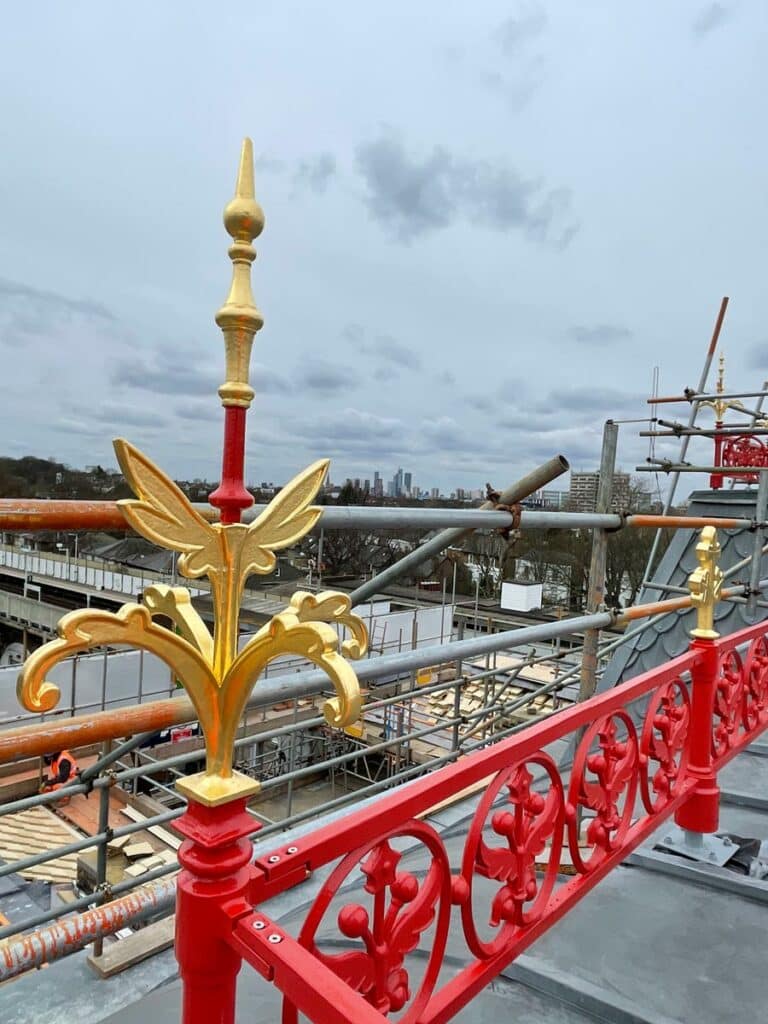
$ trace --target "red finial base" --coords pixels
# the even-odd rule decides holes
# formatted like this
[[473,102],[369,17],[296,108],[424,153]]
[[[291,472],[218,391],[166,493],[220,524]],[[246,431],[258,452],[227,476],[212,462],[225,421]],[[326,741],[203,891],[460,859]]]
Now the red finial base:
[[237,406],[226,406],[225,411],[225,419],[222,476],[221,484],[209,497],[209,503],[220,510],[222,523],[227,524],[240,522],[242,510],[251,506],[254,502],[254,498],[245,488],[243,479],[244,469],[246,408]]
[[178,880],[176,916],[176,953],[183,985],[183,1024],[234,1024],[236,978],[241,965],[241,957],[225,939],[232,924],[227,912],[239,908],[244,912],[251,910],[247,897],[251,875],[249,868],[252,846],[246,836],[260,827],[245,810],[245,798],[212,808],[191,801],[187,810],[174,826],[187,837],[178,853],[183,869]]

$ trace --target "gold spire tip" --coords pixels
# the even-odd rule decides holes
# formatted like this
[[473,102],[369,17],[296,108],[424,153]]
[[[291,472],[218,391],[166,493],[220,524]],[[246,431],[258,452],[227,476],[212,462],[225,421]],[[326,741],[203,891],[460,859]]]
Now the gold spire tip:
[[245,138],[242,146],[234,197],[224,210],[224,222],[226,230],[234,240],[249,243],[260,234],[264,226],[264,216],[263,211],[255,199],[253,146],[251,138]]
[[228,296],[215,318],[224,335],[226,355],[226,379],[218,391],[224,406],[249,407],[254,394],[248,382],[251,350],[254,335],[263,325],[263,318],[255,304],[251,288],[250,271],[257,254],[251,242],[261,233],[264,226],[264,213],[255,198],[253,148],[251,139],[247,138],[243,141],[234,197],[224,209],[224,226],[233,240],[228,252],[233,265],[233,276]]

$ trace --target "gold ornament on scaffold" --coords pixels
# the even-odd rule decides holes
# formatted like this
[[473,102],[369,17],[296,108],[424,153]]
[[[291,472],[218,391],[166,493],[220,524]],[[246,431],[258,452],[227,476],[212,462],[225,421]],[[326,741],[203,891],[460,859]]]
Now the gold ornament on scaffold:
[[[364,622],[352,613],[349,596],[331,591],[315,594],[301,591],[239,650],[239,614],[244,584],[251,574],[271,574],[276,564],[275,552],[293,545],[315,526],[322,509],[312,504],[327,474],[328,460],[318,461],[292,479],[252,523],[210,523],[195,509],[178,486],[145,455],[122,438],[113,442],[119,464],[136,497],[118,502],[127,523],[150,542],[179,554],[178,571],[188,579],[209,578],[215,624],[212,633],[193,606],[188,588],[154,585],[144,590],[142,603],[127,603],[117,612],[87,609],[67,613],[58,624],[58,638],[38,648],[24,664],[17,683],[18,698],[29,711],[49,712],[57,706],[60,689],[45,678],[53,666],[65,657],[104,645],[121,645],[149,651],[167,664],[188,693],[202,726],[206,745],[206,771],[177,781],[177,788],[193,800],[212,806],[259,792],[259,782],[232,769],[235,733],[256,680],[270,661],[290,653],[304,658],[326,672],[336,692],[323,706],[328,723],[343,728],[358,719],[361,707],[360,685],[349,661],[365,654],[368,640]],[[248,139],[243,148],[236,196],[225,212],[225,225],[232,236],[233,285],[216,321],[224,332],[227,355],[227,379],[219,393],[236,429],[244,429],[244,412],[253,395],[247,379],[252,339],[262,320],[252,301],[249,267],[255,255],[249,241],[260,232],[264,217],[254,199],[252,146]],[[240,455],[240,472],[228,481],[241,491],[243,433],[233,447]],[[230,496],[226,492],[219,502],[223,512]],[[225,470],[227,465],[227,444],[231,437],[225,433]],[[154,620],[170,619],[171,629]]]
[[690,632],[693,637],[708,639],[716,639],[720,634],[714,630],[714,609],[720,599],[723,583],[723,574],[717,563],[721,550],[715,526],[707,526],[702,529],[695,551],[699,566],[690,574],[688,582],[692,603],[697,611],[697,626]]

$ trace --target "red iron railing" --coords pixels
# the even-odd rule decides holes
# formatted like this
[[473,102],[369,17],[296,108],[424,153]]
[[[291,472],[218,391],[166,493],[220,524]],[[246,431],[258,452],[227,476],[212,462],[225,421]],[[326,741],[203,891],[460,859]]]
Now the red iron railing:
[[[673,814],[679,826],[703,834],[718,829],[718,771],[768,725],[768,645],[764,623],[719,640],[695,639],[687,653],[661,667],[457,763],[249,864],[252,849],[245,836],[253,827],[243,803],[211,809],[192,803],[180,824],[188,840],[182,845],[177,923],[177,954],[185,987],[185,1024],[233,1020],[236,976],[242,957],[285,995],[283,1024],[296,1022],[299,1012],[319,1024],[381,1024],[391,1012],[405,1011],[399,1019],[410,1024],[438,1024],[449,1019]],[[439,833],[418,818],[443,801],[487,779],[466,838],[461,864],[451,865]],[[313,871],[338,861],[322,887],[297,936],[289,935],[258,908],[271,897],[305,880]],[[318,930],[328,925],[333,900],[362,871],[368,906],[350,902],[338,913],[337,924],[344,951],[319,949]],[[464,969],[439,985],[449,929],[460,929],[472,959]],[[431,863],[422,879],[399,868],[400,853],[391,845],[402,837],[423,845]],[[430,928],[431,952],[418,984],[412,984],[408,956]],[[576,739],[572,770],[564,774],[546,750],[555,740]],[[478,877],[498,885],[494,896],[483,905],[476,890]],[[563,848],[570,849],[573,876],[560,874]]]

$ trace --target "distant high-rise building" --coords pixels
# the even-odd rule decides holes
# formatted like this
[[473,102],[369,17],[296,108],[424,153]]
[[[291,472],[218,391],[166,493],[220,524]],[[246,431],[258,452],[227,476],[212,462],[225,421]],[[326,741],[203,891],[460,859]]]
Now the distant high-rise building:
[[[599,472],[571,472],[571,478],[569,496],[569,504],[574,511],[581,512],[594,512],[596,508],[598,486],[600,476]],[[619,472],[614,474],[611,505],[612,509],[621,510],[625,509],[629,506],[630,498],[630,479],[628,474]]]
[[430,493],[430,497],[433,499],[438,499],[440,496],[440,492],[438,487],[432,487]]
[[361,479],[359,478],[355,478],[353,484],[353,485],[356,490],[360,490],[361,488]]
[[402,468],[398,468],[393,481],[393,496],[398,497],[402,496],[404,489],[404,472]]
[[364,482],[364,488],[363,488],[366,493],[370,493],[371,489],[370,483],[370,479],[365,479]]
[[409,471],[403,474],[403,489],[406,495],[411,493],[412,487],[412,475]]

